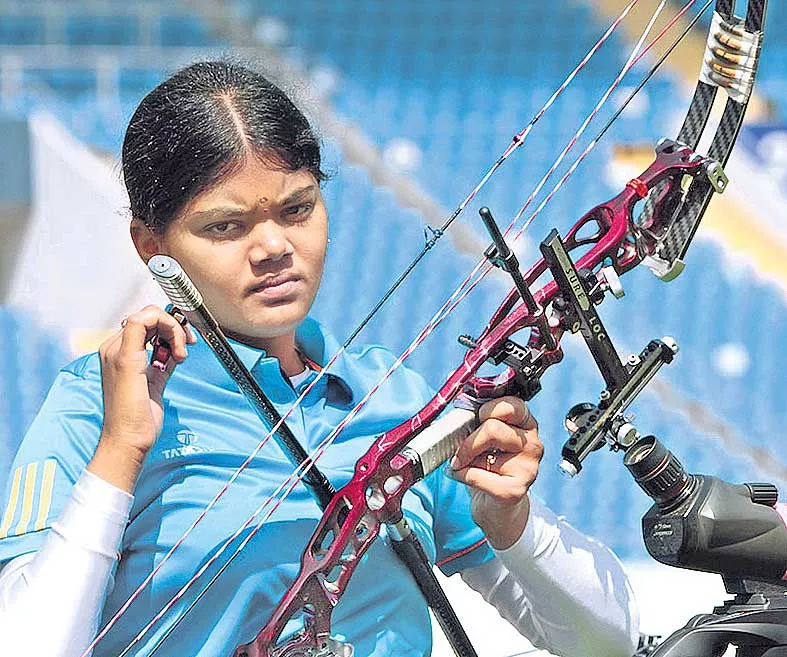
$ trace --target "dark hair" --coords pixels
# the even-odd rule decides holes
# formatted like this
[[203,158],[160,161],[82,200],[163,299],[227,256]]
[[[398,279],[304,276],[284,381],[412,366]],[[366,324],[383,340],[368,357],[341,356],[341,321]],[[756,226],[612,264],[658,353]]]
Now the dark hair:
[[303,114],[283,91],[260,74],[244,66],[223,61],[208,61],[191,65],[177,72],[146,95],[134,113],[127,129],[122,148],[122,168],[133,217],[156,229],[163,229],[189,201],[238,168],[250,153],[286,170],[308,169],[321,183],[326,177],[321,168],[320,144]]

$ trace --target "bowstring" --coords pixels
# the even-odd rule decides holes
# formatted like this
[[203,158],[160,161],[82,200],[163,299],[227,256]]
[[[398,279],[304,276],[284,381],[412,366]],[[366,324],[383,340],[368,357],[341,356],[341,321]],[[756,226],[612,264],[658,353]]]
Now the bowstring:
[[[280,485],[192,577],[140,632],[118,657],[124,657],[133,645],[149,631],[219,557],[291,481],[290,486],[242,542],[176,621],[161,638],[150,654],[151,656],[201,598],[287,497],[342,431],[390,376],[458,305],[494,267],[487,264],[486,270],[468,288],[464,288],[487,261],[483,258],[438,311],[410,345],[397,359],[381,379],[315,449]],[[659,34],[643,51],[638,52],[667,1],[662,0],[653,15],[620,73],[555,162],[504,232],[510,232],[527,207],[584,131],[628,71],[636,65],[697,0],[692,0],[663,28]],[[515,236],[513,242],[518,240],[532,221],[592,149],[609,126],[611,121],[583,153]],[[257,452],[297,407],[312,388],[349,345],[349,339],[322,370],[260,444],[253,454]],[[649,73],[645,79],[624,102],[614,116],[613,121],[687,33],[714,0],[709,0],[696,17]],[[527,136],[537,120],[543,114],[542,110],[520,135]],[[508,150],[509,155],[521,143],[515,137]],[[462,204],[463,208],[481,188],[481,183]],[[549,99],[548,105],[553,104],[558,91]],[[577,69],[568,77],[573,79]],[[626,13],[634,4],[629,3]],[[494,168],[503,162],[499,159]],[[565,89],[565,82],[559,90]]]
[[[566,155],[574,146],[624,77],[649,51],[655,44],[690,7],[697,0],[690,0],[686,6],[676,15],[650,44],[642,51],[642,47],[655,22],[666,4],[668,0],[661,0],[621,71],[599,100],[593,109],[584,120],[579,129],[564,148],[548,171],[540,180],[522,207],[514,217],[509,226],[508,231],[517,223],[526,209],[542,189],[545,184],[562,162]],[[519,239],[520,232],[515,239]]]
[[[635,96],[642,88],[676,47],[695,25],[714,0],[707,0],[698,13],[692,19],[672,45],[666,50],[653,67],[643,78],[624,101],[601,130],[576,160],[529,217],[514,239],[518,239],[521,235],[544,208],[593,149]],[[683,15],[694,1],[692,0],[670,23],[669,27]],[[528,204],[525,204],[517,214],[517,219],[523,214]],[[650,46],[638,57],[637,61],[648,52]]]
[[630,0],[619,16],[613,21],[605,32],[566,78],[523,130],[517,133],[503,153],[476,185],[439,228],[432,230],[432,238],[426,241],[424,247],[352,332],[343,345],[345,347],[349,346],[398,288],[453,223],[513,152],[523,145],[535,125],[592,57],[640,0]]

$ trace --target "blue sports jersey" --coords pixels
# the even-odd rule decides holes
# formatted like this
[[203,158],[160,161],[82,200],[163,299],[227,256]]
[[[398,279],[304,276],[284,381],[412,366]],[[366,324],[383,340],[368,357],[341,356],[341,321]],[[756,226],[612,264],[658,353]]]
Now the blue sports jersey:
[[[142,468],[112,590],[107,597],[102,626],[130,596],[268,432],[204,342],[200,338],[169,380],[164,397],[164,427]],[[62,369],[15,457],[0,517],[0,563],[38,549],[96,448],[102,425],[102,394],[98,354],[90,354]],[[237,645],[253,639],[298,572],[300,556],[322,513],[305,488],[299,484],[155,654],[162,656],[227,657]],[[369,549],[333,614],[334,634],[353,643],[356,657],[423,656],[431,650],[431,630],[427,607],[409,572],[394,555],[384,536]],[[293,467],[271,439],[97,647],[93,657],[114,657],[290,473]],[[489,560],[494,555],[470,515],[468,490],[439,470],[406,493],[403,506],[408,521],[419,536],[430,559],[448,575]],[[346,351],[288,419],[289,427],[310,453],[393,364],[394,355],[379,346]],[[356,462],[375,437],[417,412],[432,396],[422,377],[402,366],[389,379],[319,460],[318,465],[337,489],[350,480]],[[316,373],[293,390],[276,361],[257,349],[233,342],[235,350],[282,415]],[[297,331],[298,346],[309,359],[324,364],[340,346],[316,321],[308,318]],[[178,619],[218,568],[215,563],[130,654],[139,657],[147,655],[156,641]]]

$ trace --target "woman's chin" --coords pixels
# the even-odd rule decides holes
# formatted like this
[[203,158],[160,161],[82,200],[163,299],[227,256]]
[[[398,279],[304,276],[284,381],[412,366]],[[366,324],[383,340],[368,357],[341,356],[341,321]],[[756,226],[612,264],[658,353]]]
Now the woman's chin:
[[248,344],[263,343],[280,338],[292,336],[298,326],[304,319],[305,315],[298,314],[290,318],[278,317],[276,323],[268,322],[250,322],[241,326],[234,326],[230,328],[225,328],[225,332],[229,337]]

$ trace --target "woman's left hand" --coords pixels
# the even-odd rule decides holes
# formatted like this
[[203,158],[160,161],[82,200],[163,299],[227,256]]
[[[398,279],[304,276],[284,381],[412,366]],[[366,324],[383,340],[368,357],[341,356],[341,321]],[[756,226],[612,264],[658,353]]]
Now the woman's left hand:
[[450,464],[453,478],[470,486],[472,493],[472,514],[475,521],[482,529],[493,547],[500,550],[510,547],[521,535],[527,523],[530,509],[528,491],[537,476],[543,449],[538,433],[538,425],[523,400],[508,396],[488,401],[479,410],[480,426],[461,443]]

